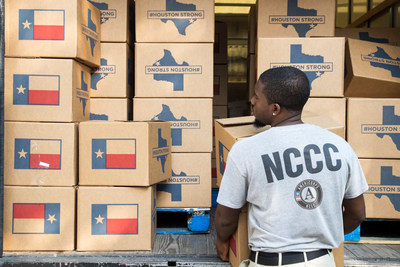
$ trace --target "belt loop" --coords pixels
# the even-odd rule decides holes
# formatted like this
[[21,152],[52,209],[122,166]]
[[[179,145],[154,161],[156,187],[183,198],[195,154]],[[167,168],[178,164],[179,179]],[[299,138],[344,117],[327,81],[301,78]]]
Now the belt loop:
[[278,253],[278,266],[282,266],[282,253]]
[[258,257],[259,253],[260,252],[256,251],[255,258],[255,263],[258,264]]
[[307,257],[307,253],[305,252],[303,252],[304,261],[306,264],[308,260]]

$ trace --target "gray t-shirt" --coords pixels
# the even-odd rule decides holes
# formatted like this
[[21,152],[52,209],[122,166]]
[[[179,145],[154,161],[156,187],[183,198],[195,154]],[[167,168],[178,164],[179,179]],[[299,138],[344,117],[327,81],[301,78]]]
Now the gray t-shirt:
[[308,251],[327,248],[336,248],[343,242],[344,238],[342,212],[342,200],[356,198],[369,188],[355,152],[345,140],[332,132],[311,124],[298,124],[290,126],[275,127],[253,136],[236,142],[229,153],[226,167],[220,187],[217,202],[222,205],[236,209],[240,208],[248,201],[248,222],[249,248],[255,251],[275,252]]

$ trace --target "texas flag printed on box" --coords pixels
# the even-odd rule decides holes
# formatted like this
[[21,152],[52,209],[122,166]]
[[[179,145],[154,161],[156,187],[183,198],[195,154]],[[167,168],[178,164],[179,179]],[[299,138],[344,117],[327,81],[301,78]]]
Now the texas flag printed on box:
[[46,10],[24,9],[19,9],[19,40],[64,40],[65,14],[65,10]]
[[132,186],[148,186],[162,181],[171,177],[171,128],[169,122],[156,121],[152,122],[130,121],[125,122],[109,121],[96,121],[95,120],[80,123],[79,128],[79,185],[86,185]]
[[86,0],[57,1],[53,0],[30,1],[18,0],[6,0],[5,3],[5,56],[10,57],[53,58],[65,58],[76,59],[91,67],[98,67],[100,64],[100,11],[92,4]]
[[60,203],[36,203],[32,204],[28,203],[13,203],[13,234],[60,234]]
[[62,140],[53,139],[53,140],[28,139],[16,138],[15,141],[15,150],[14,169],[38,169],[42,168],[47,169],[61,169],[61,148]]
[[136,139],[92,139],[92,169],[136,169]]
[[77,125],[74,123],[56,123],[34,122],[8,122],[6,121],[4,125],[4,135],[5,139],[4,146],[4,181],[5,185],[33,186],[71,186],[76,185],[77,179]]
[[17,74],[13,74],[13,83],[17,90],[13,90],[13,105],[59,105],[60,101],[60,75],[37,75]]
[[112,251],[123,250],[151,250],[154,242],[156,231],[156,209],[155,186],[129,187],[98,187],[85,186],[78,188],[77,233],[77,251],[103,251],[108,250]]
[[139,204],[92,204],[92,235],[99,235],[122,234],[138,234],[138,216]]
[[71,251],[75,249],[75,203],[76,195],[75,188],[71,187],[49,187],[27,186],[4,186],[4,226],[3,231],[4,241],[3,245],[5,251]]

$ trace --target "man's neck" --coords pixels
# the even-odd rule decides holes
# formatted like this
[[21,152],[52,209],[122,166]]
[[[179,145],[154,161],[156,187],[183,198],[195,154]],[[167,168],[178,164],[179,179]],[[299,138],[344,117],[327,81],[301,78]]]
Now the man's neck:
[[281,114],[283,115],[276,118],[276,119],[272,124],[271,122],[271,127],[290,126],[290,125],[303,124],[303,122],[301,119],[301,112],[293,112],[289,113],[289,112],[285,114]]

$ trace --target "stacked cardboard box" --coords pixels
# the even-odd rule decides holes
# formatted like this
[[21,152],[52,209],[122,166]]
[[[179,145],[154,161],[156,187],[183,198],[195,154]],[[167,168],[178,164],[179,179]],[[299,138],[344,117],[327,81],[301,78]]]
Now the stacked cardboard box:
[[206,0],[158,1],[154,0],[136,0],[135,5],[136,34],[135,53],[135,96],[133,100],[133,117],[135,121],[157,119],[171,122],[172,154],[172,178],[157,185],[157,208],[196,208],[211,207],[211,162],[212,140],[213,75],[214,17],[214,0]]
[[75,250],[75,207],[77,176],[77,151],[78,140],[77,123],[89,119],[90,104],[89,99],[90,68],[100,66],[100,11],[86,0],[62,1],[29,1],[14,0],[6,1],[5,20],[5,135],[4,158],[5,162],[4,233],[4,250]]
[[[258,0],[256,6],[249,11],[249,47],[248,70],[249,92],[249,101],[254,94],[254,85],[258,77],[267,69],[283,66],[292,66],[304,70],[310,82],[311,97],[305,107],[303,116],[306,121],[305,113],[312,112],[321,116],[327,116],[326,119],[331,121],[342,129],[336,132],[344,138],[346,108],[344,96],[344,62],[345,38],[334,37],[336,5],[336,1],[332,0],[322,2],[313,0],[293,1],[289,0],[277,2],[272,0]],[[218,141],[217,149],[220,159],[216,162],[218,179],[222,177],[226,155],[229,151],[230,146],[239,139],[256,133],[252,126],[239,121],[220,122],[226,123],[225,127],[233,129],[234,135],[238,135],[237,139],[233,138],[228,145]],[[244,246],[237,245],[235,252],[231,248],[230,259],[233,266],[237,266],[243,258],[247,257],[246,253],[237,250]],[[343,266],[343,262],[337,262],[337,266]],[[320,121],[309,121],[318,125]],[[248,130],[247,134],[243,129]]]
[[91,3],[99,9],[101,13],[101,44],[100,67],[92,72],[90,85],[91,95],[91,99],[90,120],[127,121],[132,119],[132,107],[134,67],[133,59],[134,31],[134,0],[120,0],[116,1],[108,0],[91,0]]
[[169,122],[131,122],[90,121],[80,123],[79,136],[79,180],[77,214],[77,250],[81,251],[108,250],[151,250],[155,239],[156,227],[156,215],[155,184],[171,177],[171,130]]

